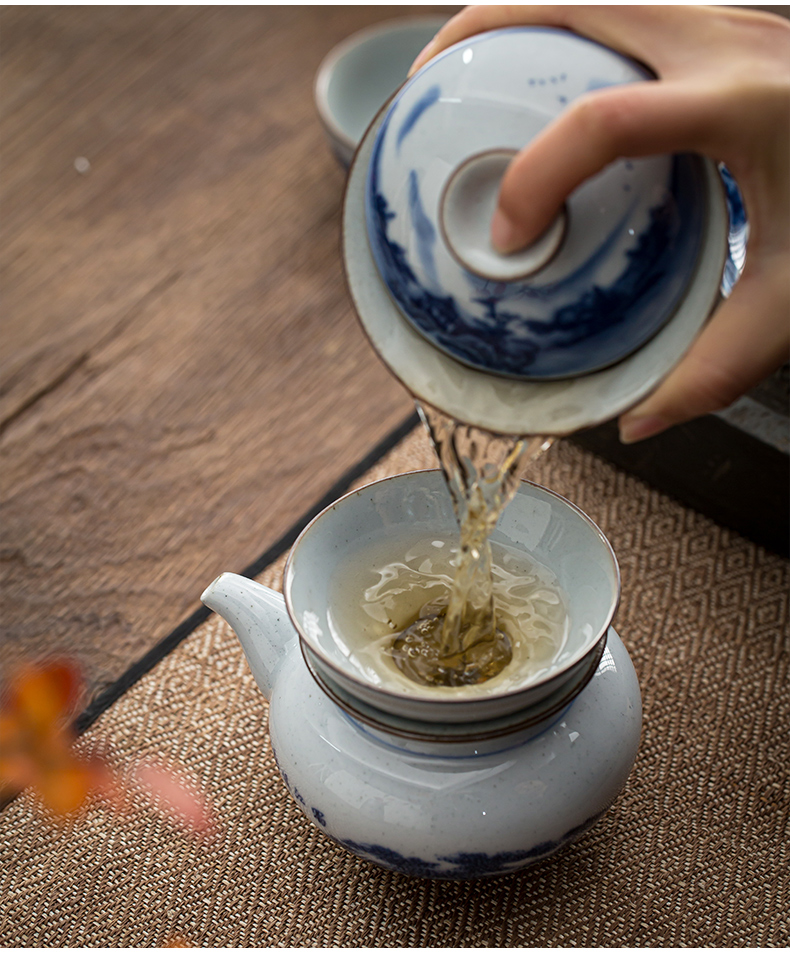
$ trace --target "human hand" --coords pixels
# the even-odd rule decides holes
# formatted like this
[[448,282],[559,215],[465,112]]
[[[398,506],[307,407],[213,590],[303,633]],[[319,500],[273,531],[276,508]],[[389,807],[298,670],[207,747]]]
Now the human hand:
[[504,176],[491,229],[493,244],[502,252],[513,252],[532,242],[548,227],[565,198],[581,183],[618,158],[693,151],[724,163],[735,177],[743,196],[750,227],[746,262],[741,279],[683,359],[652,394],[620,418],[621,440],[633,442],[732,403],[790,357],[790,24],[778,16],[735,8],[678,6],[479,6],[466,8],[446,24],[415,61],[411,74],[446,47],[482,31],[516,25],[558,26],[586,36],[650,66],[658,80],[595,91],[580,98],[515,157]]

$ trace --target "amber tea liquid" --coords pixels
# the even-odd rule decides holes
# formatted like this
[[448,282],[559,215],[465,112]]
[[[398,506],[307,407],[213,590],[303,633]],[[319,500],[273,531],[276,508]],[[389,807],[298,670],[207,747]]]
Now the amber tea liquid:
[[386,648],[398,668],[414,682],[437,687],[454,687],[485,682],[503,670],[513,658],[513,644],[503,624],[497,622],[497,609],[502,595],[495,597],[489,538],[505,506],[514,495],[527,464],[549,447],[552,439],[543,437],[521,438],[495,434],[460,423],[422,402],[417,408],[432,440],[449,489],[460,531],[460,543],[447,604],[422,609]]
[[446,615],[460,554],[458,530],[426,533],[423,527],[399,528],[388,535],[350,550],[348,556],[339,564],[330,622],[336,642],[347,644],[348,653],[367,681],[422,694],[453,686],[458,697],[483,696],[490,689],[507,689],[552,666],[567,637],[568,611],[566,596],[553,573],[519,549],[490,541],[492,599],[496,606],[496,626],[508,643],[510,660],[487,678],[463,676],[464,667],[485,663],[485,649],[467,655],[459,662],[451,654],[448,661],[439,655],[439,638],[430,641],[426,653],[396,661],[394,653],[404,634],[416,621]]

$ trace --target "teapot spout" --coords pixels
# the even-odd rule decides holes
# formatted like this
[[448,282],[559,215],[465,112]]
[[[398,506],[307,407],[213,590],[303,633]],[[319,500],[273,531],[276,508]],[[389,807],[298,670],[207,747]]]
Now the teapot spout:
[[256,682],[266,699],[270,699],[278,665],[298,644],[298,637],[288,615],[282,595],[254,581],[233,573],[223,573],[213,581],[201,596],[201,601],[229,623],[241,644]]

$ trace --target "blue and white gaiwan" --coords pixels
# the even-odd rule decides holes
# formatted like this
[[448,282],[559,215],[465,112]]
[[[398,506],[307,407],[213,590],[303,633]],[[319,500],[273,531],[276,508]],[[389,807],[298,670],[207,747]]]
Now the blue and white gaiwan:
[[522,253],[503,257],[492,248],[489,229],[501,177],[511,158],[577,98],[596,88],[651,81],[644,67],[600,45],[560,29],[514,28],[477,35],[441,53],[409,80],[377,117],[362,141],[349,174],[344,216],[345,263],[350,289],[363,326],[382,359],[414,395],[463,422],[503,433],[564,435],[618,416],[648,394],[680,360],[720,299],[724,267],[732,244],[725,189],[716,164],[695,154],[618,160],[576,190],[542,239]]
[[[620,161],[576,191],[544,238],[526,253],[504,258],[493,252],[487,237],[499,179],[509,158],[576,97],[598,86],[644,81],[645,70],[609,50],[559,30],[496,31],[461,43],[425,66],[380,113],[361,142],[349,174],[344,214],[344,254],[350,289],[366,333],[387,365],[415,396],[462,422],[506,434],[566,434],[617,415],[648,393],[684,354],[719,298],[729,227],[721,179],[710,161],[688,156]],[[223,573],[205,592],[202,600],[229,622],[239,637],[259,687],[269,701],[269,728],[277,764],[296,804],[323,833],[366,860],[414,877],[471,878],[511,873],[546,857],[582,835],[606,810],[625,783],[636,757],[641,725],[640,691],[629,656],[611,625],[619,598],[619,572],[610,544],[583,512],[552,492],[524,482],[502,516],[491,540],[551,571],[568,600],[567,635],[551,662],[535,665],[527,652],[483,685],[427,689],[407,680],[387,658],[372,664],[366,650],[376,631],[344,626],[342,605],[365,595],[342,566],[351,558],[376,568],[383,544],[405,532],[431,536],[457,530],[449,493],[439,471],[398,475],[350,493],[320,514],[297,539],[286,568],[283,596],[241,577]]]

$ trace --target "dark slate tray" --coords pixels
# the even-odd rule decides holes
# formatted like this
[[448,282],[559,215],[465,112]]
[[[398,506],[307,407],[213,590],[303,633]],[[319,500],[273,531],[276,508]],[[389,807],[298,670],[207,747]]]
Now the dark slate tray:
[[786,366],[752,393],[724,411],[688,422],[645,441],[626,446],[620,443],[615,422],[579,433],[573,439],[584,447],[674,498],[780,555],[790,555],[790,369]]

